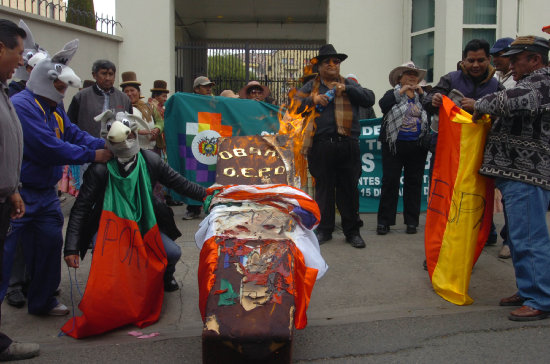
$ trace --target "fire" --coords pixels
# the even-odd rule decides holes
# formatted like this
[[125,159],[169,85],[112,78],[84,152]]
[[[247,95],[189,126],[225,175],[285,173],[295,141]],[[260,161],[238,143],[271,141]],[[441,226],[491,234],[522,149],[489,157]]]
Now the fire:
[[314,106],[315,105],[306,105],[301,101],[301,97],[295,87],[288,92],[288,105],[283,105],[279,110],[278,114],[280,125],[279,134],[288,134],[293,141],[293,149],[295,164],[296,175],[300,177],[301,183],[303,186],[307,180],[307,162],[306,157],[311,145],[316,126],[314,120],[319,115]]

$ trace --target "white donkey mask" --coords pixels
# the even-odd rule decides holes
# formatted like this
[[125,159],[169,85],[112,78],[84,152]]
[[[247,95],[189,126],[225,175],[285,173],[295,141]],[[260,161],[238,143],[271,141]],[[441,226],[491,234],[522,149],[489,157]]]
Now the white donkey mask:
[[[115,117],[113,110],[105,110],[102,114],[98,115],[93,119],[97,122],[101,122],[100,136],[105,139],[107,148],[112,151],[115,156],[120,160],[128,160],[139,152],[140,148],[137,136],[138,122],[139,117],[133,115],[126,112],[118,112]],[[133,137],[129,137],[131,132],[133,132]]]
[[53,57],[40,60],[35,66],[28,80],[26,87],[36,94],[42,96],[59,104],[64,99],[64,94],[60,93],[54,86],[53,81],[59,80],[68,85],[77,88],[81,87],[81,80],[67,64],[68,64],[78,49],[79,40],[75,39],[65,44],[64,48],[55,54]]
[[[22,19],[19,22],[19,27],[26,31],[26,37],[23,42],[24,50],[22,55],[24,63],[24,65],[17,68],[15,72],[14,77],[15,78],[26,81],[29,79],[29,74],[26,69],[27,64],[34,67],[39,60],[49,57],[49,55],[47,51],[39,46],[35,41],[33,35],[31,31]],[[33,62],[29,62],[32,58]]]

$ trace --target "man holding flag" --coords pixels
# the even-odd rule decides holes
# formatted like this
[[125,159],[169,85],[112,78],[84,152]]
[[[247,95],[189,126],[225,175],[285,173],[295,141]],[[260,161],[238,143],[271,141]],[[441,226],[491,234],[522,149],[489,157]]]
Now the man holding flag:
[[546,214],[550,201],[550,72],[548,61],[549,41],[541,37],[529,36],[520,36],[512,43],[509,51],[502,55],[510,58],[513,79],[518,83],[515,87],[488,95],[478,100],[475,104],[474,121],[482,114],[489,114],[496,119],[487,139],[482,166],[480,170],[481,174],[496,178],[496,186],[502,192],[506,221],[509,233],[510,248],[516,275],[517,293],[500,301],[501,306],[522,306],[509,314],[509,319],[515,321],[528,321],[544,319],[550,315],[550,238],[546,221]]

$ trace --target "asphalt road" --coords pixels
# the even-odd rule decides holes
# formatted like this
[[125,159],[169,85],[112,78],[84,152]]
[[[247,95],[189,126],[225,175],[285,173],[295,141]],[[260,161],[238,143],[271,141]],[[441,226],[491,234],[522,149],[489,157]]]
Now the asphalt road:
[[[346,244],[341,233],[335,233],[332,241],[321,246],[322,253],[329,266],[328,272],[315,286],[308,312],[308,327],[295,333],[293,357],[295,363],[456,363],[470,362],[483,363],[550,363],[550,319],[528,323],[511,322],[506,318],[510,308],[498,307],[499,299],[514,293],[515,286],[512,262],[497,257],[501,241],[495,246],[485,248],[472,274],[469,293],[475,302],[468,306],[457,306],[444,300],[433,292],[427,273],[422,268],[424,215],[417,235],[406,235],[404,225],[396,225],[387,236],[377,236],[375,230],[376,214],[362,214],[365,225],[361,231],[368,244],[366,249],[355,249]],[[25,309],[16,309],[3,303],[2,331],[19,341],[32,341],[41,343],[41,355],[29,361],[40,363],[161,363],[165,362],[200,363],[202,322],[198,308],[197,268],[199,252],[194,243],[194,236],[199,220],[186,221],[180,220],[185,208],[178,206],[175,210],[177,224],[184,235],[176,241],[183,249],[182,261],[177,265],[176,277],[182,289],[166,294],[159,322],[140,331],[147,333],[158,332],[159,336],[149,339],[137,339],[127,334],[136,327],[125,327],[97,337],[79,340],[57,334],[68,317],[38,317],[27,314]],[[61,301],[78,311],[79,294],[75,284],[75,271],[69,272],[63,264]],[[88,258],[76,273],[76,280],[84,289],[90,262]],[[503,224],[502,214],[497,214],[494,219],[499,227]],[[70,199],[62,205],[67,215],[71,205]]]

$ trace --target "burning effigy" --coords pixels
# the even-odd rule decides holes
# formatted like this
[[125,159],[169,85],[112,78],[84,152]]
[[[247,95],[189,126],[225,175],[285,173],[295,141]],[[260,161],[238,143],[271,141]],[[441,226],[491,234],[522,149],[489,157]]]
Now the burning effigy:
[[198,275],[199,285],[199,305],[204,323],[203,338],[203,363],[240,362],[248,360],[261,360],[267,362],[290,362],[294,329],[303,329],[307,324],[306,312],[315,281],[324,275],[328,267],[321,255],[317,240],[312,230],[319,223],[320,214],[316,201],[299,189],[300,183],[299,173],[296,169],[293,138],[288,135],[274,135],[219,138],[217,146],[216,184],[209,188],[205,204],[206,217],[201,223],[195,237],[197,245],[201,250]]

